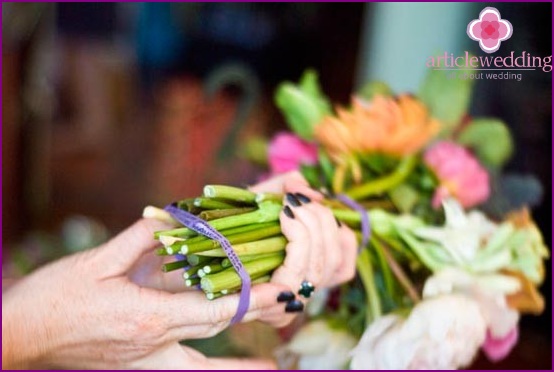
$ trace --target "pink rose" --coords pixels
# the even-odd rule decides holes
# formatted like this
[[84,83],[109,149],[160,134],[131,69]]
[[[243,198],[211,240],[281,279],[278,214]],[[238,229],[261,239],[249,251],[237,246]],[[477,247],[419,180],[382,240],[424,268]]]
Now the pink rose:
[[440,183],[439,187],[435,191],[432,203],[436,209],[441,205],[442,200],[450,196],[454,197],[466,208],[479,204],[487,200],[490,193],[489,180],[489,176],[487,172],[479,163],[472,154],[463,147],[452,142],[444,141],[437,143],[427,150],[424,155],[424,161],[435,173]]
[[274,137],[269,145],[269,160],[270,170],[272,174],[278,174],[299,169],[300,165],[304,164],[311,165],[316,164],[318,160],[317,146],[315,144],[308,142],[289,132],[280,132]]

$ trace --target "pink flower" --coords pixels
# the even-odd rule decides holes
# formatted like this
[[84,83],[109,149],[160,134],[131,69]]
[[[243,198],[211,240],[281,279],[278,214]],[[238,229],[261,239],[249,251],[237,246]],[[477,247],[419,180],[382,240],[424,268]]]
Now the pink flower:
[[488,329],[484,344],[482,345],[482,349],[485,354],[489,360],[493,362],[497,362],[503,359],[510,353],[513,348],[517,343],[519,334],[518,327],[516,326],[506,335],[502,337],[498,338],[494,338],[491,331]]
[[513,32],[513,28],[510,22],[501,18],[498,9],[491,7],[486,7],[480,12],[479,19],[475,19],[470,22],[467,27],[467,33],[470,38],[476,41],[479,41],[480,48],[487,53],[492,53],[498,50],[502,41],[504,41],[510,38]]
[[454,197],[466,208],[479,204],[487,200],[490,193],[488,173],[468,151],[463,147],[452,142],[444,141],[437,143],[425,152],[424,159],[425,163],[434,171],[440,183],[439,187],[435,191],[432,203],[435,208],[439,207],[443,199],[450,196]]
[[276,174],[284,173],[293,170],[297,170],[303,164],[312,165],[317,163],[318,158],[317,147],[316,145],[306,141],[291,133],[285,132],[280,132],[274,137],[269,145],[269,162],[271,173]]

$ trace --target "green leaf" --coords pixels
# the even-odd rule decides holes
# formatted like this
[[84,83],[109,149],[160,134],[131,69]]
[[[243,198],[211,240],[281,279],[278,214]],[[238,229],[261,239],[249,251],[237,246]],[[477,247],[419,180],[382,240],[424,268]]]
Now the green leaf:
[[458,138],[458,142],[463,145],[467,146],[472,149],[483,163],[496,168],[502,167],[512,154],[514,145],[510,132],[505,123],[498,119],[492,118],[482,118],[478,119],[474,119],[468,126],[463,129]]
[[375,81],[371,82],[365,84],[356,94],[358,96],[364,99],[369,101],[373,99],[377,95],[388,97],[395,95],[389,85],[384,82],[379,81]]
[[307,70],[303,75],[299,84],[297,85],[291,82],[285,82],[280,84],[276,90],[275,99],[275,103],[285,117],[287,123],[292,130],[301,137],[308,140],[312,139],[315,126],[320,123],[325,116],[331,114],[331,107],[327,98],[323,94],[318,83],[317,74],[312,70]]
[[324,94],[319,84],[318,76],[316,71],[312,69],[307,69],[303,74],[300,81],[299,85],[301,90],[311,97],[318,106],[320,110],[326,114],[331,114],[331,105],[329,100]]
[[442,135],[448,137],[459,124],[464,115],[468,110],[472,93],[473,79],[462,79],[457,76],[453,77],[449,74],[453,72],[444,70],[429,70],[418,95],[418,97],[429,109],[432,116],[442,122]]

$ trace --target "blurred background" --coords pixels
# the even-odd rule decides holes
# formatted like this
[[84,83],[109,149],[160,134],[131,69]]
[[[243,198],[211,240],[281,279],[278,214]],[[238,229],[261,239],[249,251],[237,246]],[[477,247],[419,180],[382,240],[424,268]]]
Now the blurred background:
[[[297,80],[304,69],[312,67],[318,71],[324,91],[336,102],[347,103],[351,93],[369,79],[387,80],[395,91],[415,91],[426,73],[425,58],[442,52],[483,54],[466,35],[467,22],[477,17],[483,5],[467,3],[320,3],[2,3],[2,211],[3,275],[20,275],[53,258],[100,243],[139,217],[145,204],[163,205],[186,196],[199,194],[204,183],[252,184],[263,170],[245,158],[245,140],[254,136],[268,136],[286,126],[271,102],[276,85],[283,80]],[[551,242],[552,108],[552,73],[526,71],[522,80],[477,80],[470,114],[501,117],[511,128],[516,141],[516,153],[507,170],[535,176],[543,186],[542,201],[532,212],[547,242]],[[480,357],[472,368],[527,369],[550,369],[552,360],[551,261],[543,288],[548,308],[541,317],[523,317],[520,343],[508,359],[495,365]],[[495,3],[502,16],[515,27],[508,49],[540,56],[552,55],[552,3]]]

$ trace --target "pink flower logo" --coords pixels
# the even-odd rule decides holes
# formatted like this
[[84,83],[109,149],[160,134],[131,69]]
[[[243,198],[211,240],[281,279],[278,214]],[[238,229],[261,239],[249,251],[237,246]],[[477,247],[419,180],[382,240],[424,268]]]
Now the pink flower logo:
[[500,13],[495,7],[486,7],[480,12],[479,19],[475,19],[470,22],[467,27],[467,33],[470,38],[476,41],[479,41],[479,45],[482,50],[487,53],[491,53],[495,52],[499,49],[501,42],[510,38],[513,32],[513,28],[510,22],[501,18]]

